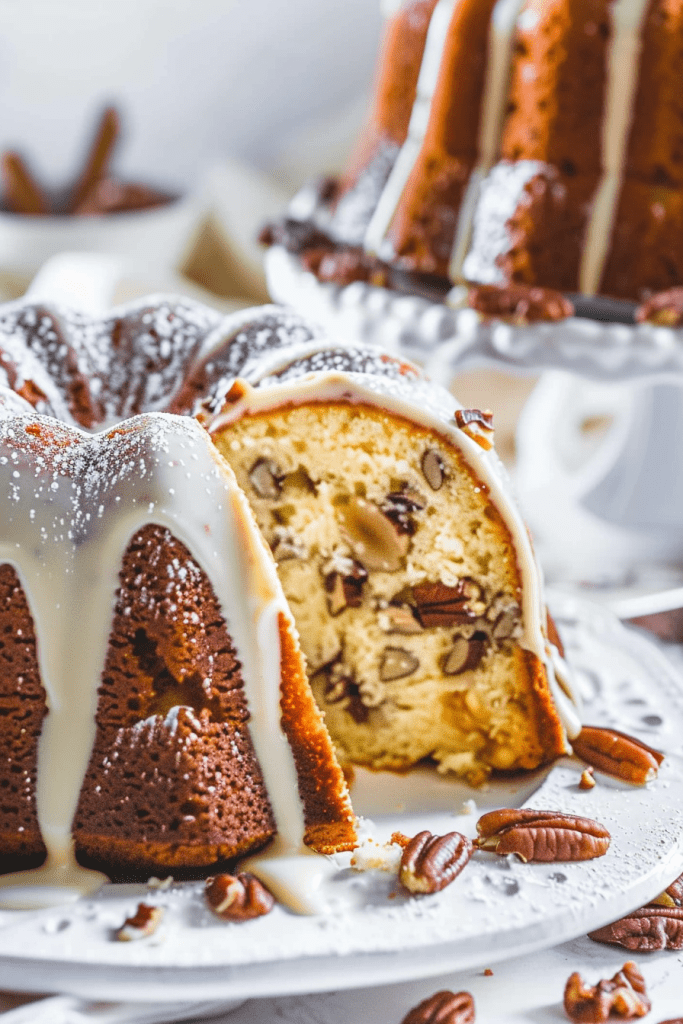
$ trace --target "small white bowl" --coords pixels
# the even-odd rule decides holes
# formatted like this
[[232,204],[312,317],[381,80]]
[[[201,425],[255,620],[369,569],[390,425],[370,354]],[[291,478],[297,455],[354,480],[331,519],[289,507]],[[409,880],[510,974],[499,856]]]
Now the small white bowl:
[[97,216],[31,216],[0,212],[0,269],[32,277],[49,258],[63,252],[97,252],[120,257],[141,269],[173,269],[181,264],[193,239],[202,211],[202,202],[191,194],[161,206],[141,210]]

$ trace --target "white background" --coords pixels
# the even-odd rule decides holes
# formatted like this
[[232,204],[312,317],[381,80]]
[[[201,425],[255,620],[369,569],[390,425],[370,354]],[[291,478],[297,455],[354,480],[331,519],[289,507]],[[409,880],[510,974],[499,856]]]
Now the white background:
[[42,180],[59,187],[73,174],[100,108],[109,101],[119,105],[125,122],[125,140],[117,157],[117,171],[171,187],[191,188],[207,165],[223,156],[235,156],[269,170],[279,162],[296,163],[297,140],[303,136],[305,146],[319,127],[324,137],[330,119],[355,122],[370,87],[381,23],[378,0],[5,0],[0,6],[0,149],[18,148],[26,155]]

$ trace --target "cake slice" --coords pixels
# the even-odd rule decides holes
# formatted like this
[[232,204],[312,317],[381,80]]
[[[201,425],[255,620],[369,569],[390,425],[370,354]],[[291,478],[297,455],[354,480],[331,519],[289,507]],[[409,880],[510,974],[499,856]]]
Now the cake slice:
[[277,561],[279,574],[299,631],[315,695],[341,759],[375,768],[405,769],[426,758],[478,785],[494,770],[532,769],[569,750],[567,737],[579,730],[566,669],[548,637],[541,581],[527,532],[514,504],[503,468],[493,450],[491,416],[459,407],[446,391],[429,383],[415,368],[373,350],[312,347],[305,354],[285,345],[266,367],[233,385],[220,414],[206,417],[215,444],[232,466]]

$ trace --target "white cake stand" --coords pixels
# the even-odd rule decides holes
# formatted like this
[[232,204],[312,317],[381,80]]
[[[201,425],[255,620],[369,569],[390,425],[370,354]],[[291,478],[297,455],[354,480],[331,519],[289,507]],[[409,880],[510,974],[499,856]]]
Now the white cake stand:
[[[266,268],[271,295],[317,320],[343,342],[370,342],[421,363],[435,380],[447,385],[456,373],[479,366],[522,374],[544,373],[521,415],[517,438],[517,489],[547,576],[556,587],[588,589],[625,619],[683,607],[683,330],[572,317],[560,323],[519,326],[481,318],[479,313],[357,282],[343,287],[320,283],[296,258],[277,245],[267,253]],[[615,304],[616,315],[624,315],[624,304]]]

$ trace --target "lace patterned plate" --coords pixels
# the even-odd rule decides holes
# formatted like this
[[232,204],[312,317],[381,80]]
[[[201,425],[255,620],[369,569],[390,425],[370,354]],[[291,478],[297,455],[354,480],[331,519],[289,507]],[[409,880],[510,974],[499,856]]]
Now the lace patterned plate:
[[[231,999],[368,986],[481,966],[563,942],[617,918],[655,896],[683,869],[683,681],[652,639],[623,627],[604,609],[558,595],[551,603],[585,699],[585,720],[620,727],[668,753],[658,779],[642,790],[602,778],[591,792],[578,789],[580,765],[568,758],[546,771],[474,791],[424,769],[403,777],[359,772],[353,795],[357,812],[373,817],[375,835],[384,840],[397,828],[409,834],[423,828],[442,833],[457,828],[473,837],[478,814],[495,806],[522,805],[575,813],[600,820],[612,833],[612,845],[604,858],[582,863],[529,864],[478,852],[457,881],[439,894],[420,898],[390,897],[392,879],[379,873],[353,874],[346,866],[348,855],[339,857],[339,890],[356,895],[356,907],[326,918],[297,917],[278,907],[267,917],[240,926],[221,923],[204,908],[199,883],[185,883],[160,892],[132,886],[109,886],[96,897],[55,910],[0,913],[0,986],[40,991],[61,991],[98,999],[190,1000]],[[164,922],[155,936],[132,944],[113,941],[113,932],[143,898],[166,907]]]
[[359,341],[375,344],[421,363],[435,380],[448,380],[455,373],[474,367],[488,366],[524,373],[553,369],[569,371],[590,379],[611,381],[646,378],[651,382],[683,376],[683,331],[643,324],[633,325],[575,317],[556,323],[541,323],[519,326],[497,321],[484,321],[475,310],[452,308],[442,303],[358,282],[343,287],[319,282],[313,274],[303,269],[298,259],[277,245],[266,253],[266,272],[272,300],[287,304],[323,325],[331,335],[350,343]]

